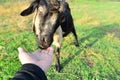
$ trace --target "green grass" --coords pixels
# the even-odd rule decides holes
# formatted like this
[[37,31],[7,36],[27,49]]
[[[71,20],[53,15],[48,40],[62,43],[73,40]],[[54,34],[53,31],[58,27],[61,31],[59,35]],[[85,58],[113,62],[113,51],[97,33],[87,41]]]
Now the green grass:
[[[75,47],[72,43],[74,42],[74,38],[72,34],[65,38],[63,42],[63,45],[61,51],[61,61],[62,69],[60,73],[55,72],[54,66],[55,62],[54,61],[52,66],[46,74],[48,78],[48,80],[120,80],[120,17],[119,10],[120,12],[119,2],[101,2],[103,1],[96,2],[95,0],[89,1],[75,0],[72,2],[70,2],[70,5],[74,19],[76,29],[78,36],[80,47]],[[20,46],[24,48],[28,51],[31,52],[37,49],[37,43],[36,45],[34,34],[33,34],[31,25],[32,23],[32,17],[33,15],[26,17],[22,17],[18,14],[26,7],[27,7],[28,3],[28,1],[26,5],[26,0],[25,2],[13,2],[5,3],[1,5],[0,6],[1,13],[0,14],[0,80],[8,80],[8,78],[13,77],[13,76],[18,69],[19,69],[21,65],[18,59],[17,54],[18,56],[17,48]],[[23,3],[25,4],[24,6]]]

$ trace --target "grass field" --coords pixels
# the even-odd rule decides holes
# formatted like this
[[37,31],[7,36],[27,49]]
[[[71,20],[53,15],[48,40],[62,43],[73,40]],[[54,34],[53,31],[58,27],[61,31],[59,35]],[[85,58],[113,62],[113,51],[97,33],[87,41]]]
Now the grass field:
[[[62,69],[60,73],[57,73],[54,68],[55,61],[52,66],[46,74],[48,78],[48,80],[120,80],[120,6],[119,8],[120,3],[118,2],[105,2],[92,0],[90,1],[75,0],[71,2],[70,1],[70,5],[76,28],[76,29],[78,36],[80,47],[76,47],[72,44],[74,41],[73,35],[71,34],[67,37],[64,39],[63,44],[61,51],[61,61]],[[34,34],[33,35],[31,24],[32,26],[32,19],[33,15],[26,17],[22,17],[19,15],[21,11],[27,7],[29,3],[28,1],[22,1],[14,2],[14,0],[12,2],[5,0],[6,1],[2,0],[0,2],[0,54],[0,80],[8,80],[8,78],[13,77],[13,76],[18,69],[19,69],[21,65],[18,59],[17,54],[18,56],[17,48],[20,46],[24,48],[28,51],[31,52],[37,49],[37,43],[36,45]]]

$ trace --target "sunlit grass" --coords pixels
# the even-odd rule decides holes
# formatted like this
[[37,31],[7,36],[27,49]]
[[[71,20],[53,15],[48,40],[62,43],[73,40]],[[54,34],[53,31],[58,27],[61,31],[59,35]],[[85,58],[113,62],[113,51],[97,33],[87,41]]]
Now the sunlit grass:
[[20,16],[21,11],[27,7],[29,2],[27,1],[23,2],[20,2],[12,3],[12,6],[11,3],[4,4],[0,5],[0,11],[1,9],[0,18],[0,23],[1,21],[0,26],[1,29],[0,30],[1,35],[3,33],[9,32],[13,32],[24,31],[30,29],[32,29],[31,26],[32,17],[28,16],[27,18]]

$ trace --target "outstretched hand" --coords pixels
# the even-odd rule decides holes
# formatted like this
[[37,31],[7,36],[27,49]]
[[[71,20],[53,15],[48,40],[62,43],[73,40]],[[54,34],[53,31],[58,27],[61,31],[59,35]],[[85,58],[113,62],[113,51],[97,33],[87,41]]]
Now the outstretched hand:
[[34,52],[31,54],[28,52],[27,52],[22,48],[18,48],[19,55],[18,56],[20,60],[21,63],[24,64],[30,63],[34,64],[38,66],[45,72],[47,71],[52,64],[52,59],[53,51],[54,51],[52,47],[47,48],[49,49],[43,50],[38,50]]

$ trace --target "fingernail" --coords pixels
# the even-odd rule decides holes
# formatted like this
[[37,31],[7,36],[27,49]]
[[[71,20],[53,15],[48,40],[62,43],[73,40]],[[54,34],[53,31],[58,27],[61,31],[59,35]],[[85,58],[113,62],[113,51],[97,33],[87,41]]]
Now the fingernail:
[[49,47],[48,51],[49,49],[49,54],[52,55],[53,55],[54,49],[52,47]]
[[46,50],[51,51],[53,51],[53,49],[54,48],[50,47]]

